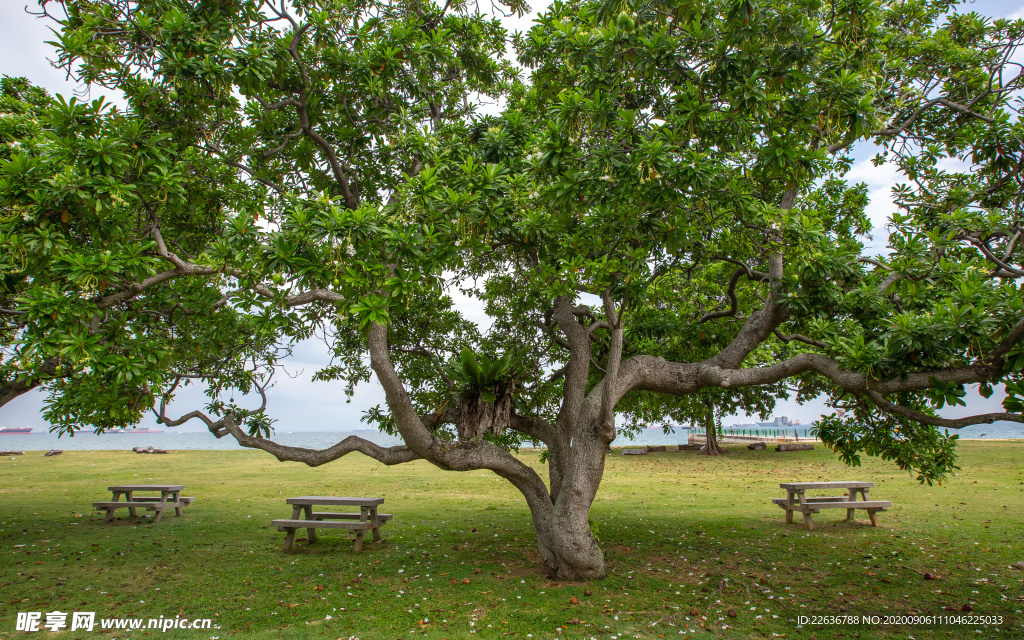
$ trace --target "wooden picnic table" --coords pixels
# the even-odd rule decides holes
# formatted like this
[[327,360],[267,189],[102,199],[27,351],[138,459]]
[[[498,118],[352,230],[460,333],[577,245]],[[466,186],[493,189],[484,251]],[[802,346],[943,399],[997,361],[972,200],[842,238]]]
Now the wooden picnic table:
[[[177,516],[183,515],[182,507],[194,501],[193,497],[181,497],[179,493],[185,489],[185,485],[115,485],[107,488],[112,492],[112,500],[108,502],[94,502],[92,507],[108,512],[104,521],[109,522],[114,519],[115,511],[120,508],[128,508],[131,518],[137,517],[136,508],[143,508],[155,512],[154,522],[158,522],[164,510],[173,507]],[[159,497],[153,496],[136,496],[138,492],[145,493],[160,493]],[[123,494],[125,501],[119,500]]]
[[[303,496],[287,499],[285,503],[292,506],[292,518],[275,520],[271,523],[281,531],[287,531],[284,547],[285,552],[291,550],[296,529],[306,528],[308,543],[316,542],[315,528],[339,528],[352,530],[355,534],[354,552],[361,552],[364,533],[368,529],[372,531],[374,541],[380,541],[380,527],[394,517],[390,514],[379,514],[376,508],[384,502],[383,498],[320,496]],[[359,513],[314,511],[314,506],[324,506],[331,507],[346,506],[359,507]]]
[[[853,521],[856,509],[867,510],[872,526],[877,526],[875,514],[880,511],[885,511],[893,505],[890,501],[870,500],[869,489],[875,486],[874,482],[852,481],[827,481],[823,482],[800,482],[780,483],[780,488],[787,490],[787,498],[771,500],[786,511],[786,524],[793,524],[793,512],[800,512],[809,530],[813,530],[814,526],[811,515],[821,509],[842,508],[847,510],[847,521]],[[847,492],[846,496],[806,497],[805,492],[809,490],[836,490],[844,488]],[[856,500],[859,492],[861,500]]]

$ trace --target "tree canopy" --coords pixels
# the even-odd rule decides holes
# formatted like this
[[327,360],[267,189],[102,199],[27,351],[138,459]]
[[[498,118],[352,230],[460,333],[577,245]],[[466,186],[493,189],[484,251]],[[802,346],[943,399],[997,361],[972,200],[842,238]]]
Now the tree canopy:
[[[224,211],[240,212],[244,207],[233,171],[177,144],[169,134],[98,99],[88,103],[50,96],[24,79],[4,77],[0,121],[0,190],[3,200],[0,234],[3,278],[0,289],[0,406],[40,385],[50,392],[44,416],[64,432],[89,423],[100,429],[135,424],[177,376],[220,371],[218,360],[232,360],[258,339],[249,334],[228,357],[224,351],[231,331],[240,331],[247,321],[226,309],[220,314],[221,324],[212,334],[205,312],[226,303],[217,267],[196,265],[180,258],[205,249],[225,223]],[[263,354],[266,341],[256,350]]]
[[[165,424],[199,416],[213,431],[286,459],[319,466],[356,450],[390,465],[422,458],[446,470],[490,469],[522,491],[533,516],[541,557],[554,576],[598,579],[606,565],[587,518],[621,414],[654,420],[706,399],[769,411],[775,398],[826,396],[836,412],[819,422],[819,436],[854,465],[862,453],[886,457],[931,483],[953,468],[955,440],[938,429],[1021,416],[1022,271],[1020,66],[1009,62],[1024,36],[1024,22],[987,19],[944,1],[837,1],[556,2],[512,42],[528,79],[504,56],[508,36],[498,20],[465,3],[412,0],[167,0],[40,3],[59,24],[59,62],[86,82],[121,91],[129,105],[117,134],[136,126],[154,141],[124,149],[117,184],[86,199],[82,217],[133,234],[131,242],[107,240],[127,291],[163,268],[174,287],[159,290],[194,311],[174,336],[203,336],[209,352],[237,354],[212,366],[175,364],[189,351],[152,332],[153,353],[166,346],[169,362],[150,364],[152,403]],[[315,334],[328,336],[335,359],[316,374],[348,392],[372,375],[384,387],[387,403],[365,417],[406,444],[387,449],[353,436],[322,452],[275,444],[262,414],[217,398],[235,387],[263,389],[287,345]],[[849,179],[855,145],[871,144],[902,178],[884,252],[867,251],[866,187]],[[44,234],[43,214],[61,217],[59,204],[38,203],[10,177],[32,152],[16,152],[0,168],[4,202],[31,209],[19,234]],[[971,384],[1006,386],[1006,411],[950,421],[936,414]],[[22,353],[57,318],[24,293],[5,301],[5,317],[21,318],[15,342]],[[180,418],[163,411],[178,382],[198,378],[211,384],[212,404]],[[510,452],[524,440],[547,445],[548,482]],[[457,289],[479,300],[494,323],[483,332],[451,300]],[[162,176],[180,163],[202,167],[171,189]],[[78,139],[74,131],[46,124],[54,146]],[[128,327],[144,313],[133,303],[111,327]],[[55,165],[34,178],[36,184],[60,185]],[[93,395],[72,391],[84,407],[101,406]],[[74,252],[92,241],[85,235],[66,240]],[[100,298],[74,294],[83,310]],[[146,224],[126,224],[144,210]],[[190,249],[171,253],[171,239]]]

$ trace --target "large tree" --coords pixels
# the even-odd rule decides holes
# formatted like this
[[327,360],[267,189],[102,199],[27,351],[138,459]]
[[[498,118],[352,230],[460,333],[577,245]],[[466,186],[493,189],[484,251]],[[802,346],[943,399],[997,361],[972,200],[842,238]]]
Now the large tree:
[[[387,449],[353,436],[321,452],[284,446],[243,425],[249,413],[224,404],[196,414],[215,432],[286,459],[318,466],[356,450],[390,465],[420,458],[447,470],[490,469],[519,488],[531,509],[542,560],[559,578],[600,578],[606,567],[587,517],[601,480],[607,447],[617,435],[616,416],[639,393],[672,397],[760,388],[767,398],[793,388],[804,397],[826,394],[838,411],[819,424],[821,437],[854,463],[860,451],[888,457],[930,483],[953,467],[953,440],[936,429],[1001,419],[1018,420],[1024,299],[1015,284],[1022,270],[1020,199],[1024,152],[1013,98],[1023,83],[1008,60],[1020,43],[1024,25],[958,13],[951,2],[767,1],[555,3],[515,45],[532,72],[530,85],[514,83],[500,24],[456,2],[344,0],[45,3],[59,21],[61,61],[86,81],[123,91],[134,113],[260,189],[260,225],[231,224],[201,259],[230,273],[231,308],[290,340],[326,334],[336,359],[317,374],[347,389],[375,375],[388,400],[366,417],[406,442]],[[904,178],[884,255],[866,254],[865,186],[847,180],[853,145],[870,143]],[[959,402],[965,384],[1006,384],[1007,412],[947,421],[935,413],[946,402]],[[509,451],[525,439],[548,446],[549,483]],[[481,300],[493,323],[484,334],[451,303],[455,288]],[[682,340],[661,340],[650,328],[661,310]],[[501,116],[479,116],[474,110],[483,98],[506,100]],[[255,360],[235,363],[253,381],[270,370]],[[664,296],[665,285],[697,278],[686,296]]]

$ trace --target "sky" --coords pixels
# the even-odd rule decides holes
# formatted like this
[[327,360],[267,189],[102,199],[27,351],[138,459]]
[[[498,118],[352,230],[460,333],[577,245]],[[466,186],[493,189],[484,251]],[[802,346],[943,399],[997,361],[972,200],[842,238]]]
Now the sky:
[[[276,383],[269,393],[268,411],[279,431],[346,431],[367,427],[359,420],[365,410],[384,402],[383,390],[374,382],[358,386],[352,402],[346,402],[342,384],[311,381],[311,375],[328,361],[328,350],[323,343],[312,340],[299,344],[287,365],[288,375],[275,376]],[[54,49],[45,42],[54,39],[49,22],[31,15],[28,10],[36,11],[36,3],[28,4],[23,0],[0,0],[0,75],[24,76],[53,93],[91,98],[100,97],[103,93],[80,85],[49,63],[55,58]],[[884,229],[888,215],[894,208],[889,194],[896,179],[891,168],[871,166],[872,151],[866,150],[856,154],[856,162],[847,178],[867,183],[870,200],[868,211],[876,230],[870,247],[880,249],[885,243]],[[0,426],[29,426],[44,431],[49,426],[41,415],[45,393],[35,391],[9,403],[0,412]],[[1024,18],[1024,3],[1017,1],[982,0],[965,4],[963,9],[994,17]],[[799,405],[792,401],[780,401],[774,413],[808,424],[830,410],[819,400]],[[941,413],[948,418],[1002,410],[999,404],[1002,394],[985,399],[969,388],[966,407],[947,409]],[[202,406],[206,398],[197,387],[191,387],[182,391],[171,405],[168,415],[174,417]],[[473,301],[459,297],[456,291],[456,302],[468,317],[482,326],[490,325],[489,319]],[[506,21],[510,30],[529,28],[533,16]],[[734,415],[724,418],[725,424],[759,421],[757,416]],[[196,420],[176,428],[180,431],[205,431],[204,425]],[[142,426],[156,427],[155,419],[147,416]],[[539,4],[534,8],[541,11],[546,5]]]

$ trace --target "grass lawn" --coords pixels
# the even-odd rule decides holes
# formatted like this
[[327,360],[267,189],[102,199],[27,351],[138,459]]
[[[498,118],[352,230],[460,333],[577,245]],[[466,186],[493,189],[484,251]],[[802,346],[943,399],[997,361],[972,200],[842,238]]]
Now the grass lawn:
[[[848,469],[828,451],[778,453],[733,446],[731,455],[715,460],[687,452],[631,457],[612,454],[591,516],[610,564],[607,579],[592,583],[552,582],[542,571],[525,502],[508,483],[489,472],[450,473],[420,462],[387,468],[357,453],[316,470],[253,451],[187,451],[147,456],[111,451],[72,451],[47,459],[38,452],[0,460],[0,639],[25,635],[14,630],[18,611],[95,611],[97,618],[181,616],[215,619],[216,628],[204,631],[160,630],[42,633],[59,638],[363,638],[709,638],[1024,638],[1024,572],[1010,565],[1024,560],[1024,442],[962,442],[960,472],[941,486],[922,486],[887,462],[867,458],[862,468]],[[299,495],[366,495],[386,498],[382,511],[396,516],[383,530],[384,541],[354,555],[349,534],[321,529],[316,544],[296,543],[296,554],[282,553],[283,534],[268,526],[271,519],[291,516],[284,498]],[[856,524],[844,523],[845,510],[821,511],[814,531],[783,523],[783,512],[769,501],[782,495],[779,481],[874,480],[873,498],[895,503],[874,529],[860,510]],[[182,483],[197,500],[179,519],[168,511],[160,523],[131,522],[124,516],[107,525],[90,502],[109,499],[108,484]],[[1003,616],[1002,624],[881,625],[798,624],[799,616],[954,614],[966,605],[978,616]],[[522,459],[540,468],[537,453],[525,452]]]

